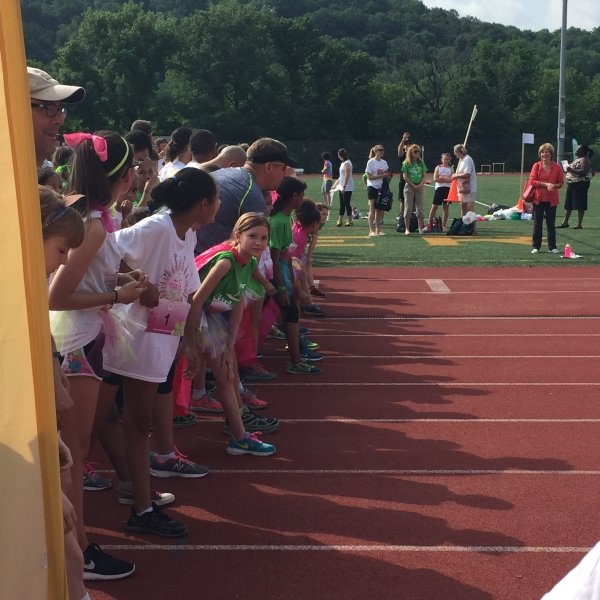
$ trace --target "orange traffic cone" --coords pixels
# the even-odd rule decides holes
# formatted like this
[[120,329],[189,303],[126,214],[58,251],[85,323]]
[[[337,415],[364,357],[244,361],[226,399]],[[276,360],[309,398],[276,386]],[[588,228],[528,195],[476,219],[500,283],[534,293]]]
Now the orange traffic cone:
[[449,193],[446,199],[447,202],[458,202],[457,187],[457,180],[455,179],[454,178],[451,182]]
[[518,201],[517,207],[517,211],[521,213],[525,212],[524,203],[524,202],[521,196]]

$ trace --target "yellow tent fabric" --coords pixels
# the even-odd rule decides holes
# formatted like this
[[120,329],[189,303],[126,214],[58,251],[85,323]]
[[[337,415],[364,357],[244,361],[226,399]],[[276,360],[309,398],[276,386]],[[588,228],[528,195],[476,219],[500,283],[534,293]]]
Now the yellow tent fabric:
[[0,513],[2,517],[2,559],[0,563],[0,596],[4,600],[67,600],[57,444],[47,300],[33,138],[19,0],[1,0],[0,5],[0,154],[0,279],[2,286],[0,297],[0,482]]

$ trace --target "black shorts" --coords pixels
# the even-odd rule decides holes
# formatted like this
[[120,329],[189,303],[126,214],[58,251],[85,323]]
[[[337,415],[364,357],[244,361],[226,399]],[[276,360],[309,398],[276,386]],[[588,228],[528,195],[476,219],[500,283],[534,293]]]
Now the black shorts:
[[367,188],[367,196],[369,200],[376,200],[379,194],[379,189],[376,188],[372,186],[368,185]]
[[[172,392],[173,386],[173,382],[177,361],[174,361],[168,373],[166,381],[163,382],[157,385],[157,394],[167,394]],[[122,382],[124,376],[119,374],[106,372],[106,376],[103,378],[103,382],[119,388],[117,395],[117,404],[122,401]]]
[[433,204],[439,206],[446,200],[449,194],[450,188],[448,187],[439,187],[434,190]]
[[280,309],[281,314],[283,319],[286,323],[299,323],[299,310],[292,296],[292,294],[288,293],[290,304],[286,306],[279,303],[275,295],[275,299]]

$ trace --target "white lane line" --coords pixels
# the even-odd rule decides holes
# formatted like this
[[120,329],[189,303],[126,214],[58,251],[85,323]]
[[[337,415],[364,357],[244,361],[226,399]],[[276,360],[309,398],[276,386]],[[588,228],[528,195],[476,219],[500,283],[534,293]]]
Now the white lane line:
[[259,475],[387,475],[414,476],[448,476],[499,475],[523,475],[527,476],[540,475],[558,476],[562,475],[573,476],[600,476],[600,470],[536,470],[514,469],[220,469],[216,468],[211,471],[218,474],[231,474],[240,475],[244,474]]
[[[518,333],[489,333],[485,332],[475,333],[453,333],[439,332],[417,333],[376,333],[370,332],[369,337],[374,338],[388,337],[397,338],[431,338],[478,337],[492,338],[514,337],[525,338],[530,337],[534,338],[549,337],[553,338],[560,337],[571,337],[575,338],[600,337],[600,333]],[[343,333],[324,331],[314,332],[320,338],[324,337],[331,338],[359,337],[364,338],[365,332],[349,333]]]
[[[545,295],[550,294],[577,294],[581,293],[586,294],[596,294],[600,291],[598,289],[576,290],[569,289],[559,290],[548,290],[526,289],[493,290],[488,291],[478,290],[453,291],[452,294],[467,295],[497,295],[516,294],[520,293]],[[431,293],[426,291],[394,290],[375,291],[369,290],[369,295],[411,295],[427,295]],[[364,297],[365,292],[351,291],[339,291],[333,293],[337,296],[359,296]]]
[[[485,283],[506,281],[511,282],[526,283],[532,280],[529,278],[457,278],[445,276],[443,280],[455,282],[480,281]],[[539,277],[535,276],[535,281],[537,282],[548,281],[553,283],[562,282],[587,281],[598,282],[597,276],[589,277],[561,277],[560,279]],[[386,278],[385,279],[379,278],[357,278],[361,281],[371,283],[379,281],[392,282],[404,282],[413,281],[418,282],[422,281],[422,278]],[[333,289],[332,288],[331,293],[337,293],[337,290]]]
[[586,316],[552,315],[541,316],[529,315],[517,316],[513,315],[499,316],[462,316],[458,315],[446,316],[435,316],[423,315],[403,316],[399,315],[391,317],[369,316],[345,316],[338,315],[329,317],[320,317],[322,323],[334,321],[407,321],[415,322],[428,321],[458,321],[462,320],[474,322],[477,321],[521,321],[525,320],[530,321],[534,321],[539,320],[546,321],[599,320],[600,316],[594,315]]
[[[431,477],[446,476],[450,477],[463,476],[484,476],[497,475],[508,476],[578,476],[593,477],[600,476],[600,470],[537,470],[515,469],[231,469],[211,467],[210,472],[216,475],[290,475],[294,476],[303,475],[318,476],[322,475],[373,476],[383,475],[409,477],[422,476]],[[98,469],[97,473],[108,474],[115,474],[114,469]]]
[[537,554],[578,554],[590,552],[591,547],[495,546],[428,546],[361,544],[357,545],[343,544],[338,545],[282,544],[266,544],[262,545],[246,544],[209,544],[201,545],[179,544],[103,544],[102,548],[108,550],[151,551],[189,551],[228,552],[240,551],[247,552],[343,552],[366,553],[489,553],[522,554],[526,553]]
[[400,359],[409,360],[416,360],[429,359],[433,360],[446,359],[479,359],[483,360],[492,359],[526,359],[528,362],[536,359],[562,359],[566,360],[577,359],[599,359],[600,355],[552,355],[542,354],[538,355],[528,353],[524,355],[491,355],[487,354],[469,355],[453,355],[437,353],[414,355],[390,354],[382,355],[333,354],[326,352],[322,355],[330,362],[337,359],[363,359],[390,360],[392,361]]
[[[397,419],[385,418],[288,418],[279,419],[280,422],[289,423],[348,423],[352,424],[371,423],[477,423],[551,423],[555,424],[578,423],[600,423],[600,418],[579,418],[561,419],[539,418],[397,418]],[[221,419],[213,419],[216,421]]]
[[425,280],[432,292],[438,293],[446,293],[446,294],[450,293],[450,289],[446,285],[442,279],[427,279]]
[[572,386],[576,387],[589,386],[599,386],[600,382],[530,382],[432,382],[322,382],[312,381],[303,383],[287,381],[277,382],[261,381],[260,386],[267,386],[304,387],[308,386],[312,388],[319,386],[322,387],[346,387],[350,386],[354,388],[358,385],[372,387],[434,387],[438,388],[451,387],[558,387],[565,387]]

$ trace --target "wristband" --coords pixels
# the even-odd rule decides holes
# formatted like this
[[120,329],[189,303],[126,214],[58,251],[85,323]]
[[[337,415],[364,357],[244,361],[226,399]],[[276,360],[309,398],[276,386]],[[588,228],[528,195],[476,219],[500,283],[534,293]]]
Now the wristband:
[[118,303],[118,292],[114,289],[112,290],[111,290],[114,295],[113,300],[111,303],[106,305],[107,308],[110,309],[114,306],[114,304]]

